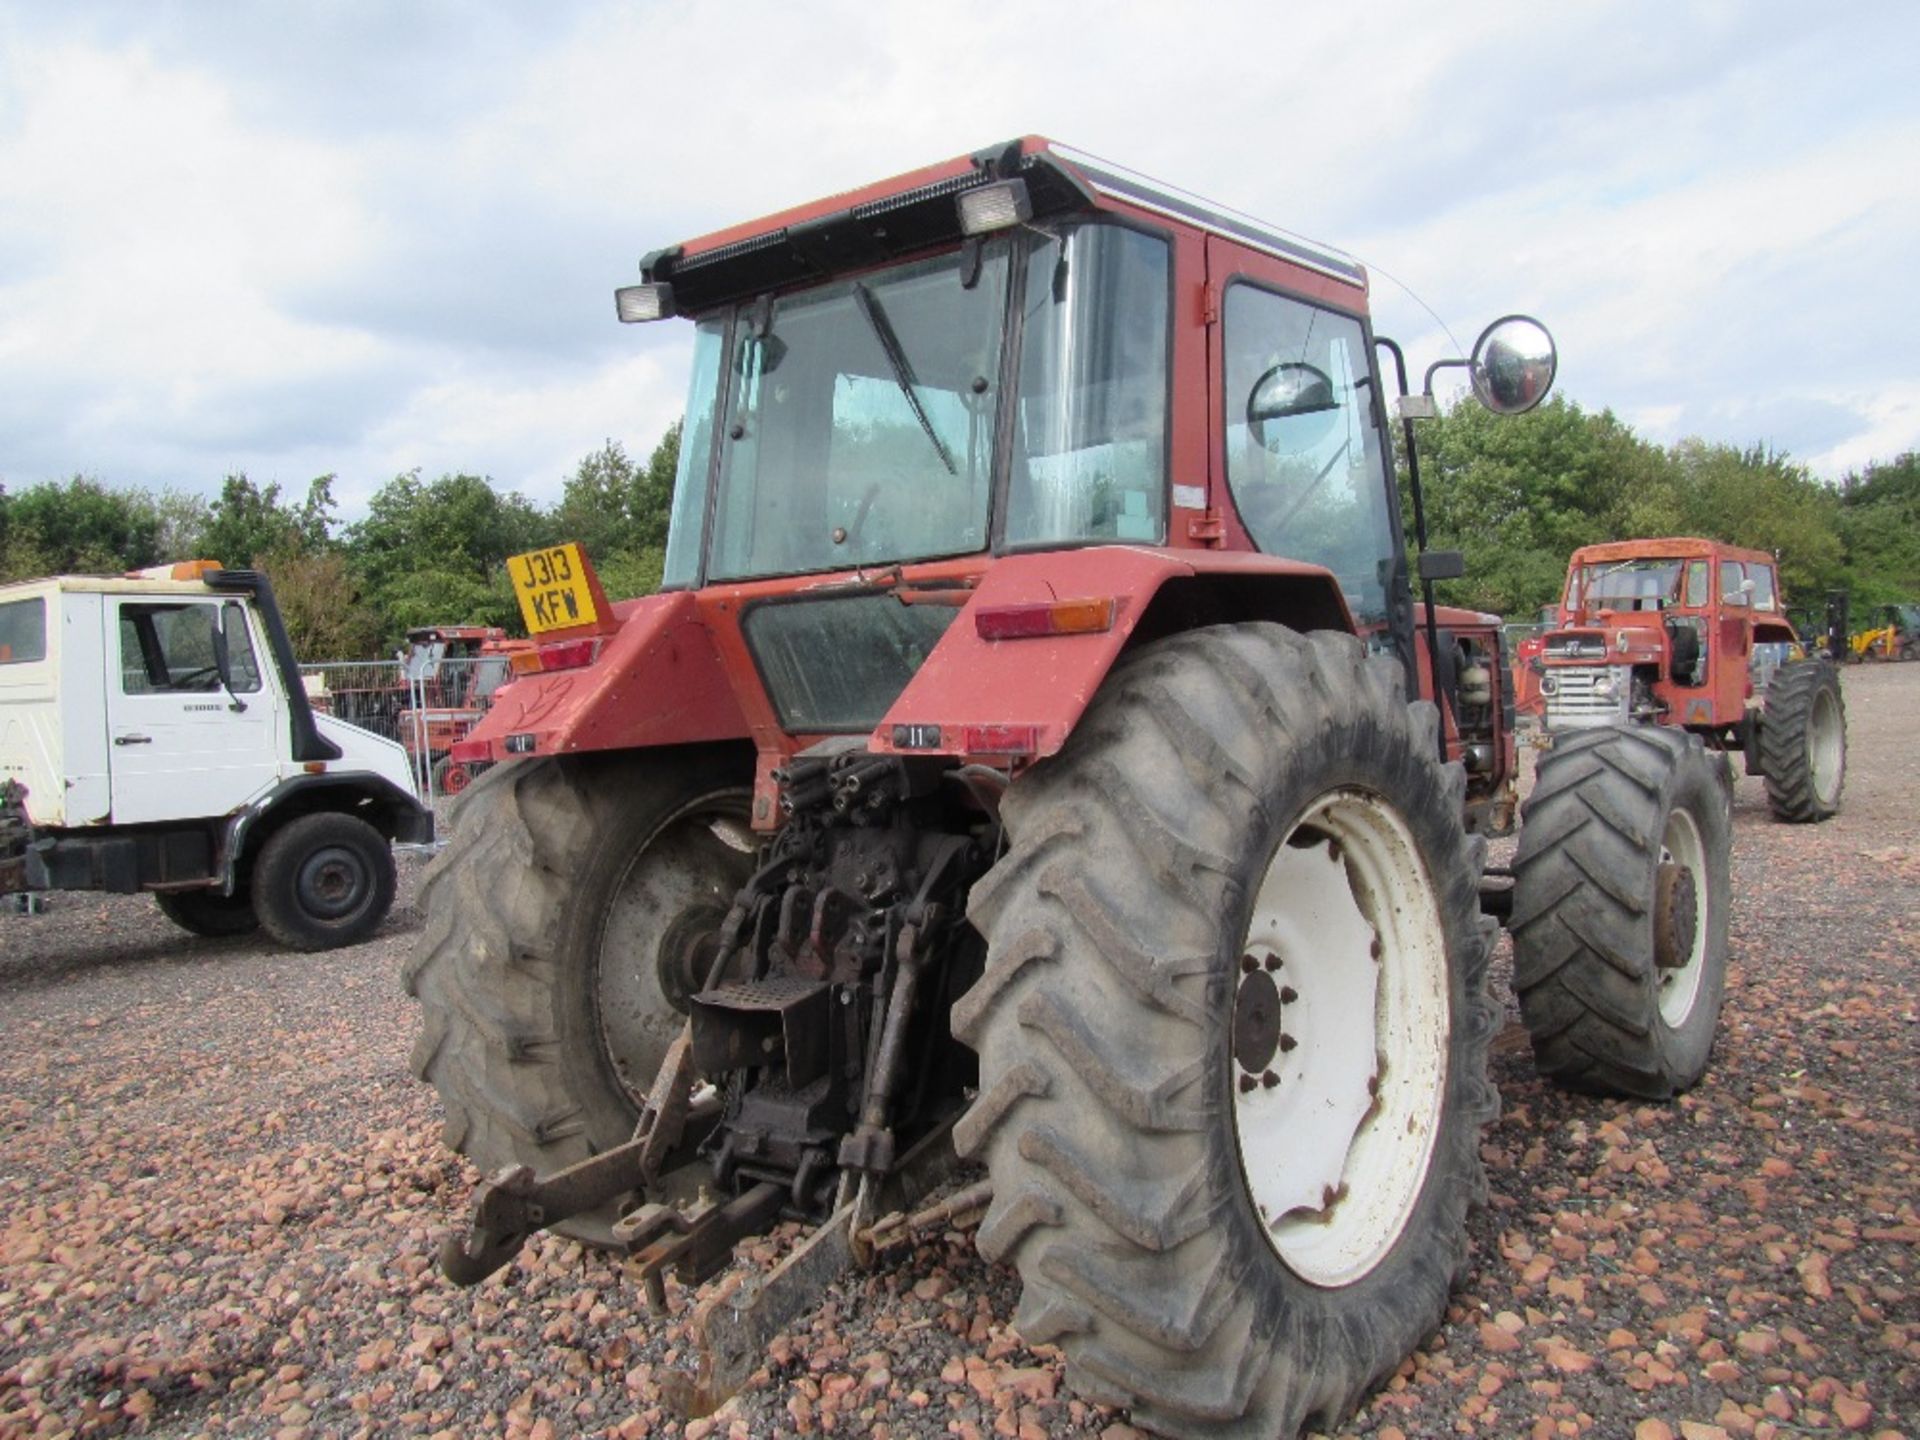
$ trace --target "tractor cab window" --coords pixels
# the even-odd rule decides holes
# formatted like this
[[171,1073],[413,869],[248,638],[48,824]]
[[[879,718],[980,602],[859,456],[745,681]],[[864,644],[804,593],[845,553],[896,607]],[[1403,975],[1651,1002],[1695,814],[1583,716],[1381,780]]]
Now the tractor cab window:
[[1011,547],[1099,540],[1160,542],[1164,539],[1168,441],[1169,249],[1163,239],[1112,224],[1088,223],[1037,235],[1026,260],[1020,366],[1005,533]]
[[1590,616],[1604,610],[1617,612],[1658,611],[1678,601],[1683,567],[1680,560],[1656,558],[1637,558],[1624,561],[1588,565],[1582,568],[1579,590],[1581,610]]
[[1685,604],[1691,608],[1704,608],[1709,604],[1710,582],[1708,561],[1703,560],[1689,562],[1686,572]]
[[1357,619],[1384,620],[1394,547],[1386,465],[1376,418],[1368,347],[1360,321],[1237,281],[1228,287],[1224,304],[1226,470],[1235,505],[1249,533],[1263,552],[1323,565],[1335,574]]
[[977,270],[960,252],[740,307],[736,315],[708,570],[711,579],[738,579],[882,565],[978,551],[986,547],[1010,242],[1003,236],[986,243]]
[[1750,602],[1744,587],[1747,576],[1745,564],[1723,560],[1720,565],[1722,604],[1744,606]]
[[1776,594],[1774,570],[1772,566],[1759,564],[1749,566],[1749,578],[1755,583],[1751,601],[1755,609],[1769,611],[1776,609]]
[[260,675],[243,609],[238,604],[125,602],[119,608],[120,654],[123,692],[130,695],[176,692],[214,692],[222,689],[214,654],[213,632],[216,625],[225,624],[234,693],[251,693],[261,689]]

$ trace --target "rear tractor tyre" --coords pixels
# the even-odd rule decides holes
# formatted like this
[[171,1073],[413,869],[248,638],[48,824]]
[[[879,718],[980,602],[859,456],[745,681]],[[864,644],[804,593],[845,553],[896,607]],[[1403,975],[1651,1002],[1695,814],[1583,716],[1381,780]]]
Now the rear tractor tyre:
[[1667,727],[1604,727],[1570,735],[1540,761],[1534,788],[1522,809],[1511,920],[1515,986],[1540,1072],[1571,1088],[1598,1094],[1664,1100],[1696,1083],[1706,1072],[1723,997],[1728,952],[1730,809],[1718,766],[1697,737]]
[[243,890],[231,896],[223,895],[214,889],[155,892],[154,897],[159,910],[173,923],[194,934],[211,938],[235,937],[256,931],[260,924],[250,896]]
[[320,811],[291,820],[267,839],[255,864],[251,886],[255,911],[262,925],[280,944],[301,951],[317,951],[355,944],[369,937],[386,917],[395,894],[395,866],[389,841],[365,821],[342,813]]
[[1846,718],[1838,671],[1828,661],[1812,660],[1782,667],[1775,673],[1767,689],[1760,733],[1760,764],[1772,813],[1779,820],[1793,823],[1822,822],[1837,813],[1845,776],[1846,754]]
[[[718,928],[754,864],[756,847],[747,823],[752,768],[717,749],[634,755],[543,758],[502,764],[477,777],[461,797],[461,824],[422,881],[423,932],[404,974],[405,987],[421,1004],[421,1028],[411,1059],[415,1075],[435,1086],[443,1103],[445,1142],[487,1172],[515,1163],[545,1175],[630,1140],[644,1097],[714,954]],[[558,1226],[575,1239],[604,1244],[616,1215],[607,1209]]]
[[1002,805],[1010,850],[973,891],[968,913],[990,944],[986,973],[953,1009],[953,1032],[980,1052],[980,1096],[954,1132],[960,1150],[987,1162],[996,1192],[978,1239],[984,1255],[1016,1265],[1025,1289],[1015,1322],[1026,1340],[1060,1345],[1077,1391],[1132,1410],[1136,1422],[1172,1435],[1291,1437],[1310,1426],[1331,1429],[1434,1328],[1466,1256],[1466,1210],[1486,1190],[1478,1140],[1499,1106],[1485,1063],[1497,1013],[1485,989],[1492,931],[1476,903],[1483,842],[1463,832],[1464,772],[1434,758],[1432,706],[1405,703],[1398,667],[1369,657],[1352,637],[1248,624],[1191,632],[1144,648],[1111,675],[1062,751],[1013,783]]

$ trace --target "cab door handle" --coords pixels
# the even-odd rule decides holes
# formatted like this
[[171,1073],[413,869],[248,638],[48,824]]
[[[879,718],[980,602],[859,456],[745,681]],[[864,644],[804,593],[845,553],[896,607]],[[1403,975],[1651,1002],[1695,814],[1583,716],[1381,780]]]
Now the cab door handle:
[[117,746],[123,746],[152,743],[151,736],[135,734],[116,736],[113,743]]

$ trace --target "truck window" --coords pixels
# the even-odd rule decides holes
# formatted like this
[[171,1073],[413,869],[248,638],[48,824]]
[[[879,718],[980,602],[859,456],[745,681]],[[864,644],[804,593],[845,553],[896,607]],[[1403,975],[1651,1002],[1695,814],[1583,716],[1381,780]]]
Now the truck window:
[[[218,692],[221,688],[213,653],[213,626],[218,623],[219,607],[210,602],[146,603],[126,602],[120,606],[120,654],[123,692],[128,694],[191,693]],[[227,630],[234,692],[259,691],[260,676],[243,607],[229,604]]]
[[1337,577],[1357,618],[1382,620],[1387,612],[1386,573],[1394,551],[1382,446],[1375,424],[1368,348],[1358,320],[1238,281],[1227,288],[1224,307],[1226,471],[1234,502],[1249,533],[1263,552],[1326,566]]
[[0,664],[14,664],[42,660],[46,657],[46,622],[44,597],[33,598],[0,604]]
[[1752,602],[1756,609],[1770,611],[1776,608],[1776,599],[1774,570],[1772,566],[1756,564],[1750,567],[1750,577],[1754,582]]
[[1736,605],[1747,605],[1748,599],[1742,587],[1747,577],[1745,564],[1737,562],[1722,561],[1720,565],[1722,603]]

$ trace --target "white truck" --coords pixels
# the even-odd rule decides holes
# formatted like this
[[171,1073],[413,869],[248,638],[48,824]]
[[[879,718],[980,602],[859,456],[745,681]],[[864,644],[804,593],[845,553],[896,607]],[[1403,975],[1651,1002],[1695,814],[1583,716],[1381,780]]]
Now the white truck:
[[402,746],[332,718],[313,714],[267,576],[196,561],[111,578],[68,576],[0,586],[0,894],[51,890],[150,891],[167,917],[198,935],[235,935],[261,926],[285,946],[314,951],[354,943],[372,933],[390,909],[396,883],[392,844],[430,842],[434,817],[421,803]]

